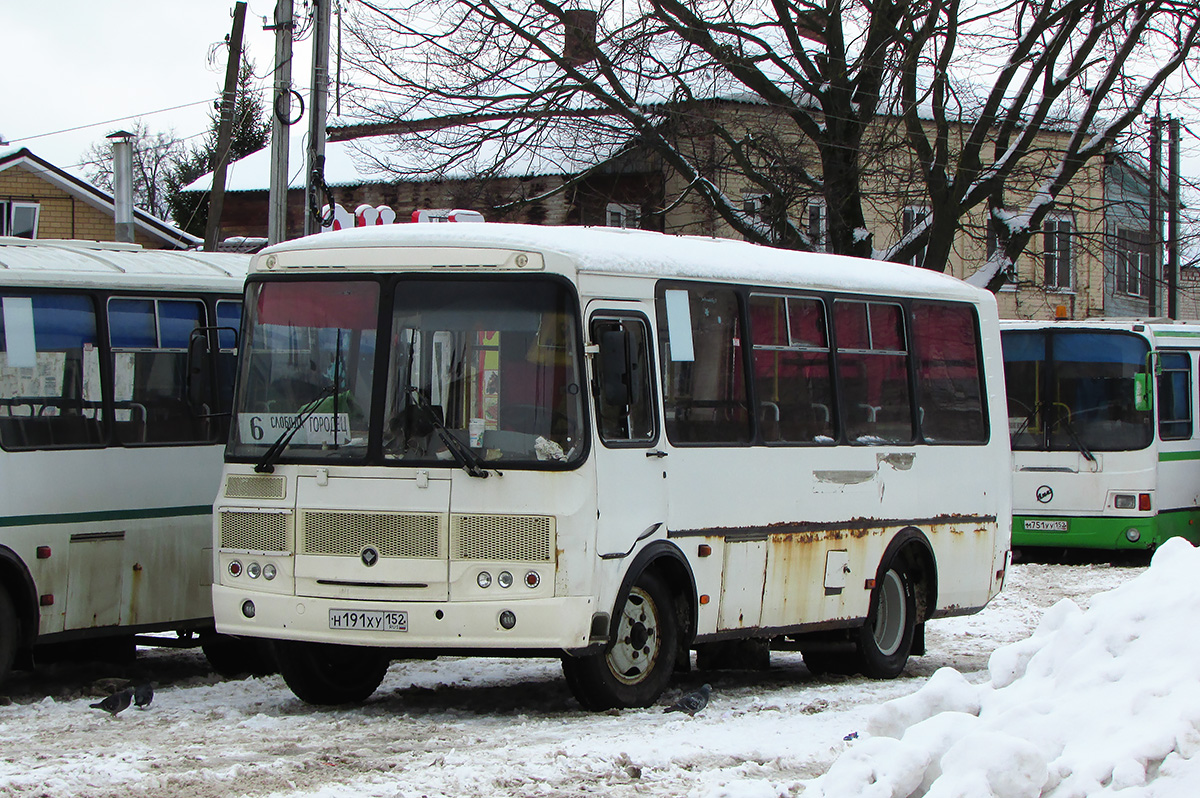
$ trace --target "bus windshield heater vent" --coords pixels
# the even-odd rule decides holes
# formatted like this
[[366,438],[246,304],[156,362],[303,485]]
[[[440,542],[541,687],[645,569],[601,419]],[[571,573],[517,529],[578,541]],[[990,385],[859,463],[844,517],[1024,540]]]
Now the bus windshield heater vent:
[[225,488],[225,497],[241,499],[285,499],[286,484],[283,477],[271,476],[257,476],[231,475],[227,477]]

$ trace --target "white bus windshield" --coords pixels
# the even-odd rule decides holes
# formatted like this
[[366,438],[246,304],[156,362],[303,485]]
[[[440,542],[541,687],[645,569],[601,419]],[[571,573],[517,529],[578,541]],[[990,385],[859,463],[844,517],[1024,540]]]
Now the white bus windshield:
[[1145,339],[1130,333],[1063,331],[1009,331],[1002,333],[1008,398],[1010,431],[1013,449],[1063,451],[1115,451],[1143,449],[1150,444],[1153,436],[1152,415],[1147,404],[1138,401],[1137,377],[1146,372],[1149,344]]
[[[316,280],[252,283],[248,292],[249,314],[230,450],[231,456],[308,462],[329,459],[455,467],[469,464],[468,471],[518,464],[563,468],[583,456],[583,383],[578,356],[579,338],[575,298],[565,284],[550,280],[475,280],[398,278],[390,281]],[[383,412],[372,428],[372,408],[383,401]],[[377,333],[381,305],[391,309],[383,314],[384,332]],[[377,356],[377,342],[389,341],[382,358]]]

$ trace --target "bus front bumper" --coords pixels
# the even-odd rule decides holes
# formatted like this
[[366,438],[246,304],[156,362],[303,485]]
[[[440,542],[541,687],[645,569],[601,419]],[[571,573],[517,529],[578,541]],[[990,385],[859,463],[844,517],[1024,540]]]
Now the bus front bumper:
[[416,602],[380,602],[304,597],[251,591],[215,585],[212,590],[217,631],[229,635],[403,649],[473,649],[482,651],[541,650],[577,651],[588,646],[595,604],[591,597],[560,597],[506,601]]

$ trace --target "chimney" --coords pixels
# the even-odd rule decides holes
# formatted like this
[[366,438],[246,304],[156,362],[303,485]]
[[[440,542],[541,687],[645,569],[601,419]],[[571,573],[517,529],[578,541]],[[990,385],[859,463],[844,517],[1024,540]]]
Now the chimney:
[[563,10],[564,36],[564,59],[572,66],[581,66],[595,59],[597,47],[596,39],[598,20],[598,12],[594,10],[578,8]]
[[118,131],[107,136],[112,143],[113,163],[113,179],[115,238],[116,242],[134,243],[133,188],[133,134],[126,131]]

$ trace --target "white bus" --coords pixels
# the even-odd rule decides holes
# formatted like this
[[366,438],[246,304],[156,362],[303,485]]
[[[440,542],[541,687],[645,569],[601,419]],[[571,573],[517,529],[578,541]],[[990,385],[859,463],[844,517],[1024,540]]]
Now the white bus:
[[1200,371],[1200,323],[1098,319],[1086,321],[1004,321],[1002,328],[1014,470],[1013,546],[1033,548],[1079,548],[1150,552],[1171,536],[1182,536],[1200,545],[1200,433],[1197,382]]
[[[228,649],[211,631],[211,499],[216,495],[227,428],[243,287],[249,256],[149,250],[133,245],[0,238],[0,473],[0,682],[14,665],[32,666],[34,652],[50,644],[106,638],[127,640],[130,653],[135,634],[172,631]],[[188,342],[195,333],[211,335],[217,357],[205,359],[201,372],[188,375]]]
[[894,677],[922,644],[927,619],[979,610],[1002,587],[1009,546],[1009,459],[996,306],[992,296],[943,275],[899,265],[769,249],[739,242],[606,229],[413,224],[335,232],[277,245],[256,256],[247,285],[245,322],[224,480],[214,508],[214,608],[218,632],[275,639],[281,673],[296,695],[314,704],[362,701],[377,688],[391,659],[404,653],[522,653],[561,657],[567,682],[583,707],[649,706],[695,649],[751,638],[800,649],[811,667]]

